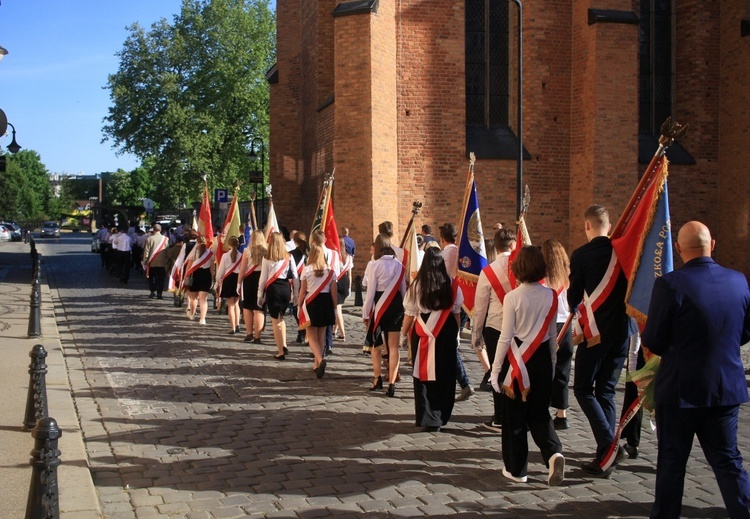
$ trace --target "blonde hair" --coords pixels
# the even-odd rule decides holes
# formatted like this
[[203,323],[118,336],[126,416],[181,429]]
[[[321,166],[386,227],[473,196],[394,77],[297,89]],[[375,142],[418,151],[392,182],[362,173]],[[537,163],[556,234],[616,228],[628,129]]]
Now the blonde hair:
[[278,232],[272,232],[268,249],[265,258],[271,261],[280,261],[286,259],[289,255],[286,249],[286,243],[282,234]]
[[548,239],[542,243],[541,248],[547,268],[547,282],[550,288],[557,290],[561,288],[568,288],[570,283],[569,279],[570,271],[569,258],[564,248],[560,242],[554,239]]
[[205,237],[203,236],[198,236],[196,241],[196,245],[195,248],[197,252],[197,257],[200,257],[205,253],[206,249],[206,244],[207,242]]
[[314,241],[310,244],[310,251],[308,256],[307,265],[312,266],[316,277],[322,277],[328,267],[324,255],[323,248]]
[[250,243],[248,249],[249,260],[254,264],[260,264],[262,260],[265,256],[267,251],[267,246],[265,236],[263,232],[258,229],[251,234]]

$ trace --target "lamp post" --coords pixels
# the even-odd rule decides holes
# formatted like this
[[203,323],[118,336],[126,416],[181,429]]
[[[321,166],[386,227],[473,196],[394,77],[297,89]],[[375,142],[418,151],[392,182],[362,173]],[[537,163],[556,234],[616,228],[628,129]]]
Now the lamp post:
[[523,201],[523,125],[522,112],[523,108],[522,87],[522,10],[522,4],[521,0],[512,0],[517,6],[517,37],[518,41],[517,56],[517,95],[518,99],[517,116],[518,147],[517,168],[517,191],[516,195],[517,207],[517,219],[521,214]]
[[21,146],[17,144],[16,137],[16,131],[14,126],[9,122],[6,124],[12,128],[12,139],[11,144],[7,146],[7,148],[10,152],[14,154],[18,153],[21,150]]
[[[258,137],[254,137],[251,141],[251,149],[248,154],[248,158],[253,165],[253,169],[249,172],[249,181],[252,185],[257,199],[261,201],[259,209],[257,212],[258,218],[258,224],[259,228],[263,228],[262,219],[264,212],[263,202],[264,184],[265,179],[264,175],[265,157],[265,144],[262,138]],[[260,155],[255,152],[256,143],[258,144]],[[258,195],[258,183],[261,187],[259,197]],[[260,159],[260,169],[257,168],[257,163]]]

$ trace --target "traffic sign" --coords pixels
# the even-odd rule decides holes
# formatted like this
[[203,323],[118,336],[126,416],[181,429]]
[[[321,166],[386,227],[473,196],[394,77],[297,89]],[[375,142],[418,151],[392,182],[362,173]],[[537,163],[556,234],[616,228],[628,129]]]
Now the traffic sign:
[[215,189],[215,203],[223,203],[228,201],[228,190],[226,189]]

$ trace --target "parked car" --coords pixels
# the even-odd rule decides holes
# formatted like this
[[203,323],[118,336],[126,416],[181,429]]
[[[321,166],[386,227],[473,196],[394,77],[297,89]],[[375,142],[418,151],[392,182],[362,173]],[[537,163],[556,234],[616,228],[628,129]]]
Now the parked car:
[[22,241],[22,233],[21,229],[19,225],[12,221],[0,221],[0,225],[3,225],[11,231],[11,241]]
[[55,221],[49,221],[43,223],[40,233],[40,237],[60,237],[60,226],[59,222]]
[[12,237],[12,233],[11,228],[8,227],[4,225],[0,225],[0,242],[11,241]]

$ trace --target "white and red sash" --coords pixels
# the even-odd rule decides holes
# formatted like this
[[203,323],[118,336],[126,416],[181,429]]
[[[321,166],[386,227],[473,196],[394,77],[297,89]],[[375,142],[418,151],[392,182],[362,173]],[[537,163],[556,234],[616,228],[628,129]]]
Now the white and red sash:
[[337,278],[337,281],[340,281],[353,266],[353,263],[352,256],[347,256],[347,260],[342,265],[342,267]]
[[524,341],[519,345],[515,342],[515,337],[511,338],[508,356],[510,366],[502,385],[505,388],[509,388],[512,392],[512,384],[513,380],[517,381],[522,394],[522,398],[525,402],[530,386],[530,382],[528,373],[525,364],[537,350],[542,343],[552,320],[556,317],[558,301],[554,290],[550,290],[550,295],[551,299],[550,308],[543,322],[532,334],[533,339]]
[[512,286],[508,274],[502,268],[499,277],[491,266],[490,264],[482,270],[487,278],[490,285],[499,299],[501,304],[503,304],[506,294],[512,290]]
[[381,296],[375,305],[373,311],[374,316],[373,323],[373,330],[377,329],[381,318],[382,318],[395,296],[399,291],[404,275],[405,269],[403,264],[399,261],[400,268],[395,276],[394,276],[386,283],[386,287]]
[[594,346],[601,342],[601,338],[594,315],[594,312],[604,303],[611,293],[617,281],[621,268],[614,250],[613,250],[609,264],[603,277],[591,295],[584,291],[584,301],[578,306],[573,324],[573,342],[575,346],[586,340],[588,348]]
[[146,267],[146,272],[145,274],[148,279],[149,276],[150,266],[158,254],[159,254],[165,249],[167,244],[169,240],[166,236],[162,236],[162,240],[156,248],[151,254],[148,260]]
[[184,279],[191,275],[195,272],[200,268],[209,263],[213,256],[213,251],[206,249],[202,256],[192,263],[186,272],[182,282],[184,282]]
[[182,288],[182,278],[183,268],[186,258],[186,248],[183,246],[173,266],[168,283],[168,291],[174,292],[181,288]]
[[300,260],[296,267],[297,271],[298,278],[301,278],[301,275],[305,265],[306,256],[304,255],[303,255]]
[[305,329],[311,325],[309,313],[307,309],[307,304],[317,297],[325,287],[330,285],[333,278],[334,270],[329,268],[324,280],[314,291],[307,293],[305,299],[300,307],[298,311],[299,325],[299,329],[301,330]]
[[239,255],[238,259],[232,264],[231,264],[222,278],[222,283],[238,268],[240,264],[242,259],[242,255]]
[[266,281],[265,286],[265,291],[280,277],[282,273],[285,273],[289,266],[290,261],[288,256],[284,261],[279,264],[277,262],[276,270],[270,275]]
[[[436,338],[440,333],[446,321],[453,313],[453,306],[439,311],[437,310],[432,311],[426,323],[420,314],[416,317],[414,329],[419,337],[419,343],[418,354],[414,360],[413,375],[415,378],[423,382],[436,380],[435,360]],[[452,284],[453,298],[455,302],[458,288],[458,284],[455,279]]]

